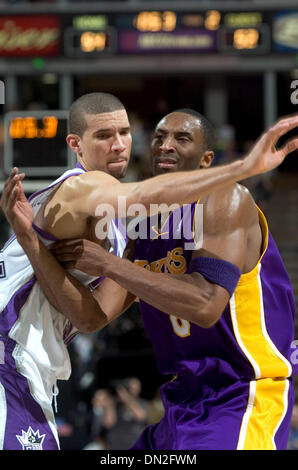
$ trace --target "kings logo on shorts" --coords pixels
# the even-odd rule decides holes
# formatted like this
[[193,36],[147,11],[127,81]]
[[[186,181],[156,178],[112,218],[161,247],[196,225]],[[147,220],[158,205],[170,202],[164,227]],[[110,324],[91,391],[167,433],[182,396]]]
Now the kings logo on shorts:
[[23,450],[43,450],[42,448],[42,444],[45,437],[45,434],[40,435],[40,433],[38,429],[35,433],[32,429],[30,425],[26,433],[23,429],[22,432],[22,436],[16,435],[17,438],[21,444],[23,448]]

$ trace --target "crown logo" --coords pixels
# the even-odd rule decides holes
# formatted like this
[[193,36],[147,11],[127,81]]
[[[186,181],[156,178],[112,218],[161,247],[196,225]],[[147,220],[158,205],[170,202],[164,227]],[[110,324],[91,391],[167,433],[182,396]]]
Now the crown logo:
[[33,430],[30,425],[26,433],[23,429],[22,431],[22,435],[21,436],[17,435],[16,436],[23,448],[23,450],[42,450],[42,444],[45,437],[45,434],[40,435],[40,433],[38,429],[35,433]]

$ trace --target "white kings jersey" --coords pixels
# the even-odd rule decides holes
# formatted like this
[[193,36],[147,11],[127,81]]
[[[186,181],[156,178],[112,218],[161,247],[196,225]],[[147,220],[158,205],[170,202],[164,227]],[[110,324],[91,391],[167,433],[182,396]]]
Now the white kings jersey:
[[[16,343],[13,353],[18,371],[28,379],[31,392],[35,399],[45,409],[52,410],[51,405],[54,387],[57,379],[67,380],[71,373],[71,366],[67,346],[79,331],[59,312],[49,303],[35,278],[33,270],[28,258],[13,235],[0,252],[0,340],[2,335],[10,338]],[[36,216],[41,206],[58,184],[67,178],[85,172],[80,167],[67,171],[48,187],[32,195],[29,199]],[[122,256],[126,245],[126,239],[120,232],[116,221],[113,220],[110,240],[111,250],[118,256]],[[96,279],[76,270],[71,270],[72,274],[86,286],[93,288],[98,285],[101,279]],[[47,246],[57,239],[34,226],[40,238]]]

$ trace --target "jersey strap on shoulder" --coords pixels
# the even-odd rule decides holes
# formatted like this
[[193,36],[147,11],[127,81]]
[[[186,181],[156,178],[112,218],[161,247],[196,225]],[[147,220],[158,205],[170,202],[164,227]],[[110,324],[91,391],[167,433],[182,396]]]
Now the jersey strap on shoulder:
[[235,289],[241,276],[241,272],[239,268],[235,265],[227,261],[217,258],[199,257],[192,259],[189,266],[188,273],[189,274],[196,272],[200,273],[203,276],[209,281],[219,285],[227,290],[230,294],[231,297]]

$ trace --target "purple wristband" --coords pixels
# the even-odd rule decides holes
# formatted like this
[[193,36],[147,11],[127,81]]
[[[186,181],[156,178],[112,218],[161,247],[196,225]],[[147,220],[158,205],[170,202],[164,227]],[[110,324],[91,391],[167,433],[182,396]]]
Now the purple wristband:
[[236,287],[241,276],[241,272],[239,268],[235,265],[222,259],[202,257],[198,257],[191,260],[190,265],[189,264],[188,274],[195,272],[199,273],[203,276],[209,281],[219,285],[227,290],[230,294],[232,296]]

